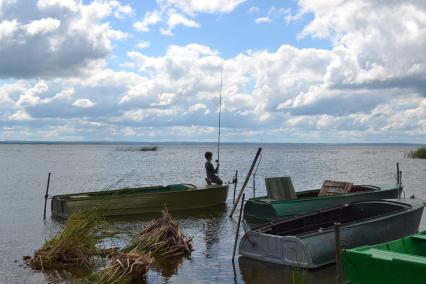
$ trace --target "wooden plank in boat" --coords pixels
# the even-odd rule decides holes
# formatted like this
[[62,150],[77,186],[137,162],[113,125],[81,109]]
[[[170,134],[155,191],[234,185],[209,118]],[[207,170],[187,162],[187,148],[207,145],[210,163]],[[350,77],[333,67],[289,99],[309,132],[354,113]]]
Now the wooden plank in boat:
[[353,184],[354,183],[346,182],[329,180],[325,180],[319,193],[318,196],[325,196],[339,194],[344,194],[350,192],[352,188]]
[[288,175],[283,177],[277,177],[265,178],[265,183],[267,191],[268,198],[272,199],[273,200],[286,200],[297,199],[297,196],[294,189],[291,179]]

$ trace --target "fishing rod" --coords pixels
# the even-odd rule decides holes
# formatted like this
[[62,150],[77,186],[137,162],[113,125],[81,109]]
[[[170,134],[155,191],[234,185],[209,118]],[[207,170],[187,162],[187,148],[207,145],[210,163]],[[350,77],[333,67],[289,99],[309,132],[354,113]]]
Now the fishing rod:
[[[219,166],[220,162],[220,148],[221,130],[221,119],[222,101],[222,97],[223,79],[223,62],[222,60],[221,69],[221,76],[220,87],[219,108],[218,127],[218,133],[217,152],[217,158],[216,162],[217,162]],[[219,173],[219,167],[217,170],[217,173]]]

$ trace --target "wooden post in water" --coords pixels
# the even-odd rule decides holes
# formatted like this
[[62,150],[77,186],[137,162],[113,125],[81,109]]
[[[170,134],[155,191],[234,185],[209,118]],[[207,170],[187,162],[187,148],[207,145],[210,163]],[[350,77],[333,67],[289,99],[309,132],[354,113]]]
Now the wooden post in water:
[[236,188],[237,188],[238,180],[238,170],[236,170],[235,177],[233,181],[234,185],[233,200],[233,205],[235,202]]
[[231,218],[234,212],[239,201],[240,200],[245,188],[246,187],[251,175],[255,165],[260,155],[262,148],[258,148],[258,150],[252,164],[250,169],[245,180],[243,185],[240,191],[236,201],[233,206],[233,207],[229,216]]
[[341,257],[341,250],[340,237],[340,233],[341,223],[337,223],[339,222],[335,223],[334,222],[335,241],[336,261],[336,265],[338,276],[338,284],[343,284],[343,271]]
[[44,214],[43,219],[46,219],[46,212],[47,200],[49,196],[48,194],[49,190],[50,180],[51,173],[48,173],[48,178],[46,190],[45,195],[44,210]]
[[244,193],[241,200],[242,200],[241,203],[239,215],[237,226],[236,236],[235,237],[233,249],[232,261],[234,264],[234,261],[236,250],[237,243],[239,235],[239,232],[242,215],[243,207],[244,207],[245,193]]

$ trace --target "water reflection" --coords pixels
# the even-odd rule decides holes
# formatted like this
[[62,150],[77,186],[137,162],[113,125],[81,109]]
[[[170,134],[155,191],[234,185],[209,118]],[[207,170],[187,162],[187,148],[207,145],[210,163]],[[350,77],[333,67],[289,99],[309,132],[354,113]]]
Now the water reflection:
[[325,284],[336,283],[336,269],[334,265],[328,266],[324,268],[316,270],[303,270],[297,271],[297,269],[276,264],[263,262],[251,259],[240,257],[239,260],[239,268],[245,283],[253,284],[262,283],[286,284],[291,283],[298,273],[303,277],[304,281],[303,283],[310,284],[308,283],[317,284]]

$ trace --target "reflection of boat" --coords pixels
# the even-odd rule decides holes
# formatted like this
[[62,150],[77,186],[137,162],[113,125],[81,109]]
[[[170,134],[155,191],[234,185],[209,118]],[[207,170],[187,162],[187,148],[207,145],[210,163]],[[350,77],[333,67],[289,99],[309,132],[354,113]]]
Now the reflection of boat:
[[244,209],[244,217],[253,218],[259,220],[272,220],[282,217],[291,216],[316,210],[329,208],[358,201],[398,198],[398,185],[354,185],[348,193],[323,196],[318,196],[320,189],[297,192],[296,193],[297,198],[288,200],[273,200],[265,196],[263,197],[249,199],[246,203]]
[[189,209],[195,209],[209,207],[225,203],[228,191],[228,185],[220,186],[207,186],[197,187],[193,185],[185,184],[174,184],[176,185],[130,188],[93,192],[88,192],[60,195],[53,196],[51,204],[52,215],[64,218],[67,218],[71,212],[96,208],[100,210],[104,216],[111,216],[137,214],[153,212],[160,212],[166,206],[169,211]]
[[316,268],[326,265],[335,261],[335,245],[333,223],[341,222],[341,241],[347,249],[363,245],[375,244],[395,239],[410,234],[415,233],[418,229],[423,209],[423,203],[415,200],[411,200],[404,202],[385,200],[379,201],[361,201],[333,208],[304,214],[296,217],[279,220],[247,232],[241,241],[239,251],[242,256],[285,265],[308,268]]
[[343,251],[342,258],[345,273],[348,283],[355,284],[359,283],[370,284],[422,283],[426,283],[426,277],[424,272],[426,271],[426,231],[415,234],[390,242],[372,246],[366,246]]
[[[313,271],[309,271],[305,269],[298,270],[290,267],[284,267],[281,265],[259,261],[252,259],[241,257],[239,260],[239,267],[244,283],[251,284],[262,284],[266,283],[283,284],[294,283],[317,284],[327,284],[336,282],[336,266],[329,266],[323,269]],[[300,281],[295,281],[295,279],[300,279]]]

